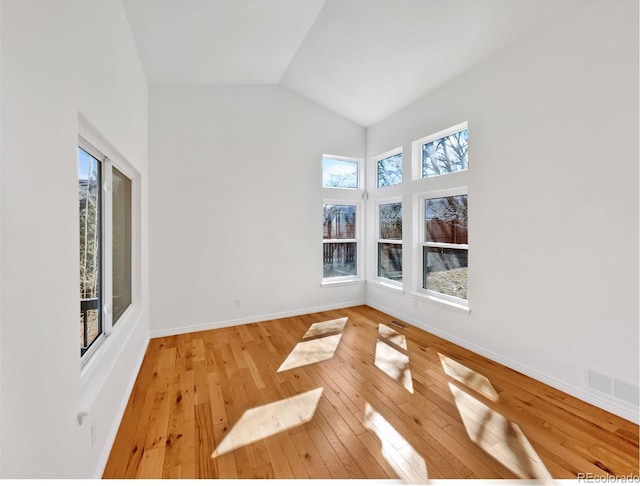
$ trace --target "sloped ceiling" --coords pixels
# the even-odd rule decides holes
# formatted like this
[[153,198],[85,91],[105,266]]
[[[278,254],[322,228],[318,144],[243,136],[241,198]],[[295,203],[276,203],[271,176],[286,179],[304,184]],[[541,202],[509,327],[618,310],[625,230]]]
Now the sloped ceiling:
[[336,112],[362,126],[371,126],[414,101],[483,60],[551,23],[584,7],[595,0],[123,0],[149,85],[179,85],[278,84]]

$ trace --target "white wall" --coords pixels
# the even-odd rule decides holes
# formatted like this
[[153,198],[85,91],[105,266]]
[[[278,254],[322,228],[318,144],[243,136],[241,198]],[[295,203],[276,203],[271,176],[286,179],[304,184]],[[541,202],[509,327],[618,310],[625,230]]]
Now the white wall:
[[151,88],[150,101],[150,204],[150,300],[152,335],[160,335],[308,312],[315,309],[345,306],[364,303],[364,285],[322,288],[321,242],[322,230],[321,155],[325,153],[363,158],[365,145],[364,129],[277,86],[220,87]]
[[[125,157],[142,175],[142,255],[147,254],[146,197],[148,102],[147,87],[121,1],[90,0],[3,0],[1,6],[2,141],[0,170],[2,174],[0,242],[2,250],[0,285],[2,333],[1,352],[1,421],[2,476],[6,478],[88,478],[101,473],[148,338],[147,282],[144,278],[134,320],[116,329],[81,378],[79,347],[78,277],[79,269],[77,158],[78,117],[82,116],[100,131],[107,143],[108,155]],[[82,426],[78,425],[77,412],[85,406],[89,414]],[[97,421],[96,443],[90,446],[90,422]],[[148,274],[145,258],[140,263],[142,276]]]
[[[405,174],[409,174],[411,142],[466,120],[469,125],[469,300],[472,312],[468,315],[418,299],[415,310],[411,283],[421,264],[412,258],[412,191],[420,182],[409,182],[397,189],[370,189],[369,210],[376,199],[397,191],[404,196],[404,255],[405,295],[398,295],[371,284],[367,289],[367,302],[551,384],[622,415],[638,420],[638,408],[588,391],[584,384],[587,367],[629,384],[638,385],[638,33],[638,2],[616,0],[600,2],[482,64],[367,131],[367,156],[372,157],[402,144],[405,152]],[[368,278],[375,278],[375,245],[369,241]],[[369,229],[373,228],[374,211],[369,211]]]

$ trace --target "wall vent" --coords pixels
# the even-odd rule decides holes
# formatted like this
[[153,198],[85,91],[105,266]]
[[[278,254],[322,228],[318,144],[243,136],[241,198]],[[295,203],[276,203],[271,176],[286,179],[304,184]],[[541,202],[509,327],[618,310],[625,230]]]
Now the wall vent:
[[586,375],[586,384],[588,388],[609,395],[637,406],[640,402],[640,388],[636,385],[628,384],[589,369],[588,368]]
[[636,386],[618,381],[619,380],[614,380],[613,384],[614,396],[622,400],[638,405],[640,404],[640,389]]

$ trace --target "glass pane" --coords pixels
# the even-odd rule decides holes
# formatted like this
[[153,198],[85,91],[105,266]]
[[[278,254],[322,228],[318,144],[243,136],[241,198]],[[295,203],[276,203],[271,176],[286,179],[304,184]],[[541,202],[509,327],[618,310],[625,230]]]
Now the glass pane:
[[467,143],[468,133],[466,129],[423,145],[422,146],[422,178],[465,170],[468,168],[468,148]]
[[356,243],[323,243],[323,278],[335,277],[352,276],[357,275],[357,256]]
[[402,281],[402,244],[382,243],[378,243],[378,276],[397,281]]
[[81,356],[102,332],[101,307],[101,220],[101,167],[100,162],[82,149],[78,148],[79,213],[80,263],[80,322]]
[[112,176],[113,243],[112,253],[113,259],[113,300],[112,304],[113,310],[113,323],[115,324],[132,302],[131,283],[131,203],[132,186],[131,180],[119,171],[113,167]]
[[468,221],[467,214],[468,212],[467,195],[459,195],[425,200],[425,233],[426,237],[425,241],[433,242],[463,244],[468,244]]
[[423,288],[451,296],[467,299],[467,279],[468,251],[463,249],[447,249],[443,248],[423,247],[423,254],[424,275]]
[[333,158],[323,158],[323,187],[332,188],[341,188],[358,189],[358,164],[357,162]]
[[323,239],[355,239],[356,235],[356,205],[341,205],[325,204],[323,207]]
[[378,161],[377,166],[377,187],[382,187],[394,185],[402,183],[402,153],[399,153]]
[[381,204],[379,207],[379,217],[380,239],[395,239],[402,240],[402,203],[396,202],[398,203]]

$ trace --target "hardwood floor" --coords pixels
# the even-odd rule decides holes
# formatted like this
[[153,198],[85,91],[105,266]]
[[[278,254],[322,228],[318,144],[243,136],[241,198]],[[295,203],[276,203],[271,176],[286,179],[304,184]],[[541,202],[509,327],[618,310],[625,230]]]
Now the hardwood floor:
[[399,321],[368,306],[357,307],[151,340],[104,473],[105,478],[397,478],[418,484],[430,478],[536,478],[544,482],[554,478],[574,478],[579,474],[626,476],[639,473],[638,426],[439,338]]

